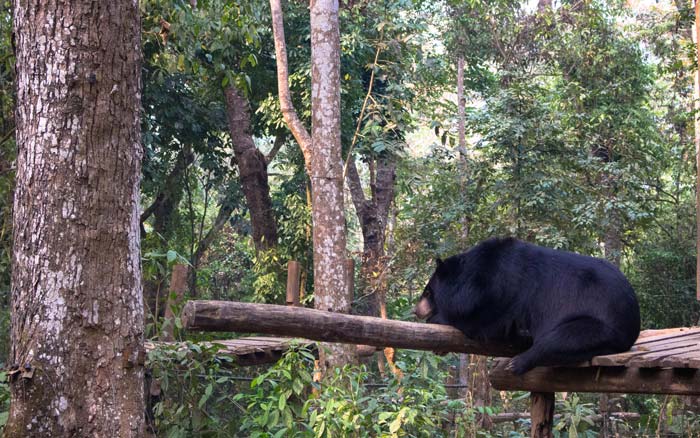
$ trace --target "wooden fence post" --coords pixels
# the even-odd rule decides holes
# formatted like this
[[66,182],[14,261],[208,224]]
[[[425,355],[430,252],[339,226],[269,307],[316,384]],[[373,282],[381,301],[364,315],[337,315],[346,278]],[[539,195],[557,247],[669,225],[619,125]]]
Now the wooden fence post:
[[355,266],[354,259],[349,258],[345,260],[346,266],[346,272],[347,278],[346,283],[349,291],[347,291],[350,302],[352,302],[354,298],[354,280]]
[[181,264],[174,264],[172,271],[164,316],[163,326],[160,338],[164,341],[174,341],[174,320],[175,316],[173,312],[173,307],[182,303],[184,298],[185,291],[187,290],[188,272],[188,266]]
[[551,392],[547,392],[543,393],[533,392],[530,397],[531,407],[531,438],[553,438],[553,433],[552,431],[553,427],[554,410],[555,398],[555,393]]
[[289,306],[298,307],[300,303],[301,268],[301,264],[297,261],[291,260],[288,263],[288,270],[286,294],[286,304]]

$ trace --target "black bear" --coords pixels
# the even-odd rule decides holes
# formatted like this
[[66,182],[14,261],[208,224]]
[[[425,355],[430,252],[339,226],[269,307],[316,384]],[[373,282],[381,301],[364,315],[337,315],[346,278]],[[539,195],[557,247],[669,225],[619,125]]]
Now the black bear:
[[519,343],[531,343],[531,347],[511,360],[507,367],[518,376],[537,366],[553,366],[579,363],[595,356],[627,351],[637,339],[640,329],[639,307],[634,290],[618,268],[602,259],[541,247],[511,238],[494,238],[482,242],[466,252],[437,262],[437,266],[414,310],[417,317],[431,323],[451,325],[462,331],[467,337],[487,341],[501,341]]

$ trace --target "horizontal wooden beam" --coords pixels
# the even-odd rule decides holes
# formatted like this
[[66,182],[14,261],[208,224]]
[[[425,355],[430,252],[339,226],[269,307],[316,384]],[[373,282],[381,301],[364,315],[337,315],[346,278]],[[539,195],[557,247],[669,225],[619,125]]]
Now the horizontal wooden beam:
[[620,366],[616,367],[560,367],[552,368],[542,367],[536,368],[519,377],[504,369],[507,361],[503,360],[489,373],[489,378],[493,387],[499,390],[521,390],[533,392],[589,392],[612,393],[637,393],[691,395],[700,395],[700,375],[696,369],[666,368],[628,368]]
[[[515,422],[519,420],[530,420],[531,416],[529,412],[517,412],[513,413],[507,412],[505,413],[501,413],[490,415],[489,418],[493,423],[497,423]],[[641,417],[640,413],[630,412],[611,412],[607,416],[624,421],[638,421]],[[601,422],[606,416],[599,414],[594,414],[583,417],[584,421],[588,421],[596,423]],[[562,418],[562,414],[555,414],[553,419],[557,420]]]
[[442,352],[455,352],[508,357],[523,351],[527,346],[483,344],[467,338],[459,331],[449,326],[389,320],[374,317],[350,315],[304,308],[265,304],[246,303],[223,301],[189,301],[185,306],[182,313],[183,326],[192,330],[255,333],[304,338],[317,341],[371,345],[377,347],[391,347]]

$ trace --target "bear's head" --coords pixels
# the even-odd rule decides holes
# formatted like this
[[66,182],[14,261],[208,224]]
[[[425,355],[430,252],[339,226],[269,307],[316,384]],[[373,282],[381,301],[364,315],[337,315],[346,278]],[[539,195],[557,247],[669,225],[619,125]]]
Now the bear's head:
[[437,265],[435,271],[426,285],[422,294],[414,308],[413,312],[418,319],[426,320],[428,323],[445,324],[447,323],[436,302],[436,294],[440,289],[438,286],[442,275],[444,275],[445,267],[445,262],[439,258],[435,260]]

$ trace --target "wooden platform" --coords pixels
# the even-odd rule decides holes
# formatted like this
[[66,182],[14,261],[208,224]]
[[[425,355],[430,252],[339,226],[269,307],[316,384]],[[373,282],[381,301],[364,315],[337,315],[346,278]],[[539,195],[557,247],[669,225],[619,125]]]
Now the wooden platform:
[[[494,388],[501,390],[525,390],[531,392],[531,437],[552,438],[555,399],[554,391],[676,394],[681,395],[700,395],[700,328],[677,328],[643,332],[630,351],[613,355],[596,357],[586,363],[577,366],[536,368],[521,376],[516,376],[505,369],[507,359],[501,361],[490,373],[489,377]],[[189,301],[182,312],[183,325],[190,330],[221,331],[297,336],[324,342],[336,342],[444,352],[456,352],[503,357],[511,357],[527,349],[528,345],[497,345],[468,339],[458,330],[452,327],[342,314],[319,310],[259,304],[216,301]]]
[[660,367],[677,368],[700,368],[700,328],[680,328],[668,330],[650,330],[643,332],[638,340],[629,352],[619,354],[595,357],[591,362],[591,366],[621,366],[639,368],[656,368]]
[[[372,317],[349,315],[311,309],[262,304],[216,301],[189,301],[183,309],[183,325],[189,329],[209,331],[226,331],[303,337],[314,341],[347,343],[442,352],[457,352],[502,357],[511,357],[527,349],[528,345],[500,345],[480,342],[467,338],[458,330],[449,326],[381,319]],[[613,355],[596,357],[586,363],[575,366],[548,368],[537,368],[519,377],[507,371],[502,362],[491,371],[490,378],[494,388],[505,390],[525,390],[538,393],[548,393],[556,391],[646,393],[700,395],[700,327],[644,331],[630,351]],[[283,350],[281,345],[275,353],[261,355],[271,360]]]
[[[313,346],[313,342],[307,340],[282,337],[271,337],[256,336],[225,340],[220,340],[209,342],[207,344],[218,344],[222,346],[220,354],[233,356],[236,357],[236,364],[240,366],[249,366],[277,362],[282,356],[292,342]],[[146,342],[146,350],[150,351],[158,345],[176,345],[179,343],[165,342]]]
[[521,390],[536,392],[566,391],[587,392],[654,393],[664,394],[700,395],[700,328],[677,328],[661,330],[648,330],[641,333],[639,338],[630,351],[618,354],[594,357],[591,361],[572,367],[537,368],[520,377],[515,376],[504,368],[509,359],[501,359],[490,374],[491,383],[496,389]]

